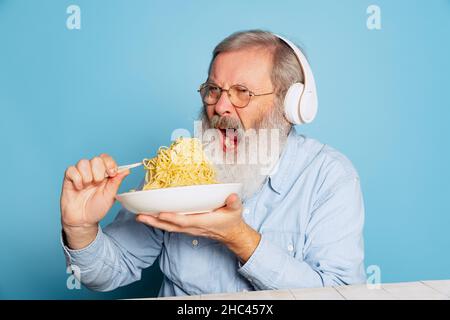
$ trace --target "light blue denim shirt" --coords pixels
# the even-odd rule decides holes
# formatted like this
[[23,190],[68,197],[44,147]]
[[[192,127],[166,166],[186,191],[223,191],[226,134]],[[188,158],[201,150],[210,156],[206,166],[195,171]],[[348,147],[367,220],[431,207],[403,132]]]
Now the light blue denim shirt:
[[219,242],[205,238],[178,233],[170,233],[136,222],[134,214],[122,209],[113,223],[98,231],[96,239],[86,248],[79,250],[71,250],[63,245],[68,264],[76,265],[81,270],[81,283],[94,290],[108,291],[140,279],[142,269],[149,267],[159,258],[159,265],[165,277],[158,296],[193,295],[209,293],[290,288],[319,287],[361,283],[365,282],[363,233],[364,207],[358,174],[348,159],[333,148],[299,134],[292,129],[280,158],[278,170],[267,178],[262,188],[244,203],[243,219],[262,235],[260,243],[248,261],[242,265],[234,254]]

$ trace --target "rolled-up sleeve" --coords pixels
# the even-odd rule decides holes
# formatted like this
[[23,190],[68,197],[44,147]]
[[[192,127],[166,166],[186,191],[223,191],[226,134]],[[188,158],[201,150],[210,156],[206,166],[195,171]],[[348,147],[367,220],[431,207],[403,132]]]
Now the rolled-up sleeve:
[[360,283],[365,282],[363,234],[364,216],[364,207],[358,176],[352,176],[346,178],[325,192],[316,203],[312,210],[305,234],[303,250],[300,254],[293,256],[268,239],[263,233],[259,244],[249,260],[238,269],[239,273],[248,279],[257,290],[291,288],[318,287]]
[[152,265],[161,252],[163,237],[163,231],[148,226],[137,222],[134,214],[122,209],[119,213],[114,221],[103,229],[99,227],[97,235],[94,241],[85,248],[78,250],[71,250],[64,244],[63,237],[61,237],[61,243],[63,247],[67,265],[78,268],[80,280],[84,285],[93,290],[100,291],[108,291],[141,279],[141,270]]

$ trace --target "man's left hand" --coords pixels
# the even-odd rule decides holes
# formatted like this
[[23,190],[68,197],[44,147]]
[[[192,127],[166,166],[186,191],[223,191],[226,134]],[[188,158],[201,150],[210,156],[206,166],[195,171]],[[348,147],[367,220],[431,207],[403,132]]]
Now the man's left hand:
[[242,202],[236,194],[232,194],[226,199],[225,206],[208,213],[183,215],[171,212],[162,212],[157,215],[152,215],[138,214],[136,220],[150,226],[170,232],[176,232],[185,233],[190,235],[210,238],[222,242],[242,260],[246,262],[256,248],[260,240],[260,234],[245,223],[242,217]]

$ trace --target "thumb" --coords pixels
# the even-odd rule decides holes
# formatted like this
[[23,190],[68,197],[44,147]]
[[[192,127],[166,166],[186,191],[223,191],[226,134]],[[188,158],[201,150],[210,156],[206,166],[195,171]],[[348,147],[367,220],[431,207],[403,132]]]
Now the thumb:
[[128,169],[121,172],[120,172],[115,176],[111,178],[109,178],[105,187],[106,191],[111,194],[114,195],[116,194],[124,178],[130,174],[130,170]]
[[234,211],[234,210],[238,210],[241,209],[242,205],[242,203],[239,197],[236,193],[230,194],[227,198],[225,203],[227,208]]

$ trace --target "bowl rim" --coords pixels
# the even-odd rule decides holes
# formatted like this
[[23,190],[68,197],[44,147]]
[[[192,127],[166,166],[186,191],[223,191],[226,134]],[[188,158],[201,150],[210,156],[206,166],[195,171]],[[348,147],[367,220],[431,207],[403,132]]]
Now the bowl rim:
[[242,186],[242,183],[238,182],[234,182],[236,183],[221,183],[205,184],[201,184],[185,186],[170,187],[164,188],[152,189],[146,190],[142,190],[130,191],[122,193],[116,195],[116,197],[121,197],[136,196],[141,195],[147,193],[153,193],[164,192],[168,190],[178,190],[178,191],[186,189],[192,189],[197,187],[201,187],[208,186],[214,188],[216,188],[220,186],[231,186],[233,185],[238,186]]

